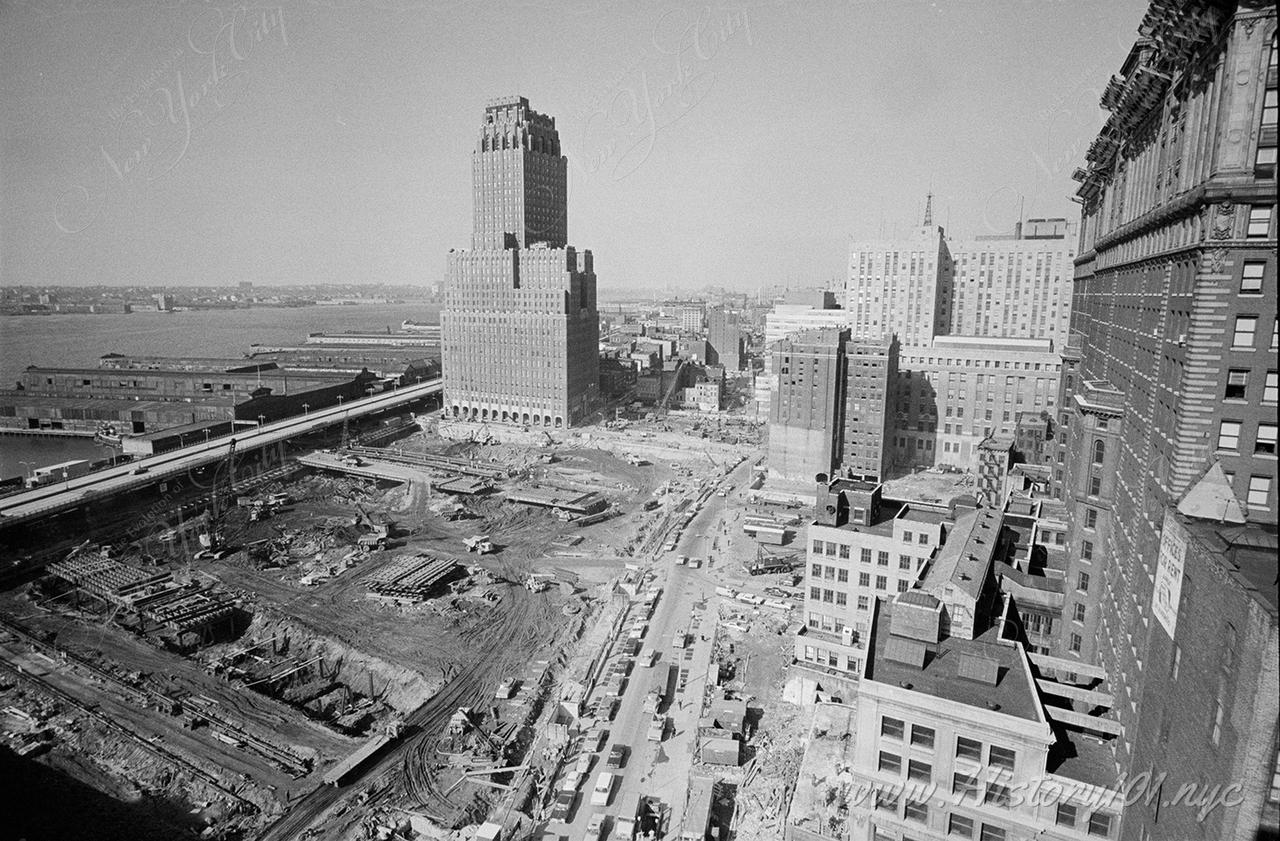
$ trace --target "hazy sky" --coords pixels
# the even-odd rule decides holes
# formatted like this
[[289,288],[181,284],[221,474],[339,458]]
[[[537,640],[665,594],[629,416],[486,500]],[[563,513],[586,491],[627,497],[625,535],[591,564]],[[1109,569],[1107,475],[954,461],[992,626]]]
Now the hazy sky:
[[743,2],[687,5],[643,2],[437,2],[329,0],[242,5],[186,2],[0,2],[0,284],[183,284],[339,282],[433,283],[443,278],[447,250],[470,245],[470,161],[485,100],[515,92],[555,118],[569,162],[569,242],[593,250],[601,288],[809,285],[843,275],[848,239],[917,225],[929,187],[935,194],[935,221],[963,235],[1005,231],[1016,222],[1021,195],[1028,215],[1077,215],[1070,176],[1104,118],[1097,99],[1134,40],[1146,0]]

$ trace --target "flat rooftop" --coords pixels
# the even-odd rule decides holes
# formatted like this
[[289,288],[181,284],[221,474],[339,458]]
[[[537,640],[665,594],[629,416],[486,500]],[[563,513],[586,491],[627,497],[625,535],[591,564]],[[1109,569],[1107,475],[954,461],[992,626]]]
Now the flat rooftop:
[[1046,772],[1087,784],[1106,788],[1116,783],[1117,775],[1111,742],[1102,738],[1076,732],[1056,733],[1059,738],[1051,748],[1047,761]]
[[190,411],[192,407],[218,407],[230,410],[238,403],[237,399],[219,396],[193,396],[193,400],[135,400],[119,397],[49,396],[23,390],[2,390],[0,394],[0,405],[27,406],[66,409],[91,409],[141,412],[163,410],[174,412]]
[[1198,520],[1178,515],[1180,521],[1189,532],[1208,548],[1210,554],[1216,554],[1226,571],[1273,613],[1278,612],[1277,549],[1280,543],[1275,532],[1253,524],[1225,524]]
[[[868,655],[864,680],[899,687],[910,686],[910,690],[978,709],[1033,721],[1044,721],[1037,692],[1024,661],[1024,655],[1018,644],[998,642],[999,624],[994,625],[973,640],[949,637],[936,644],[927,644],[923,666],[918,668],[890,658],[885,652],[891,639],[890,625],[895,608],[894,603],[881,601],[878,605]],[[962,654],[994,661],[996,667],[995,684],[960,675]]]
[[888,480],[883,483],[882,496],[898,500],[947,506],[954,500],[960,497],[973,495],[976,490],[974,477],[970,474],[947,472],[936,470],[926,470],[898,478]]
[[856,712],[854,706],[820,703],[815,706],[809,740],[798,773],[788,819],[789,825],[825,834],[832,818],[839,820],[840,797],[829,798],[829,793],[838,792],[849,786],[838,777],[842,772],[853,765],[856,742]]

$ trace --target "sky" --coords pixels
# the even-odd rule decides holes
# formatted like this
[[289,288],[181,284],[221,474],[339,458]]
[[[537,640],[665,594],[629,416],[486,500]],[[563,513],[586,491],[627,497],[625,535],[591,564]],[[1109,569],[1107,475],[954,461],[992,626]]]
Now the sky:
[[469,247],[472,208],[470,163],[486,99],[518,93],[556,121],[569,167],[569,243],[593,251],[600,291],[815,286],[843,277],[849,238],[889,235],[920,223],[927,192],[934,193],[934,221],[959,236],[1006,232],[1023,215],[1079,217],[1070,176],[1104,120],[1098,96],[1133,44],[1146,0],[940,0],[672,3],[661,2],[332,0],[267,3],[0,0],[0,285],[184,285],[330,283],[423,284],[443,281],[448,249]]

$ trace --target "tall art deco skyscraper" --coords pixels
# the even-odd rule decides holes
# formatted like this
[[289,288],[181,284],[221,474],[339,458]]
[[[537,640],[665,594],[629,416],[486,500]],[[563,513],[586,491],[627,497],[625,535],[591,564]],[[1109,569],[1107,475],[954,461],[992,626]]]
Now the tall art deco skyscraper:
[[567,166],[553,118],[533,111],[524,97],[506,97],[487,102],[477,147],[473,153],[474,225],[471,251],[450,251],[444,309],[441,315],[446,412],[456,419],[547,427],[564,427],[583,422],[593,411],[598,397],[598,314],[591,252],[567,247]]

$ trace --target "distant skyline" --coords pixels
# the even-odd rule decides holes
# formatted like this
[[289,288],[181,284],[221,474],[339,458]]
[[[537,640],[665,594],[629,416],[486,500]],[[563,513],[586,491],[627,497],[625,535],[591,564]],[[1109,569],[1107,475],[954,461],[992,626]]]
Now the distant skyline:
[[934,193],[934,221],[961,237],[1010,231],[1019,215],[1078,217],[1070,176],[1104,119],[1097,98],[1132,44],[1146,0],[982,2],[650,4],[517,2],[500,3],[322,0],[264,6],[73,0],[0,4],[0,285],[174,285],[369,283],[429,285],[443,280],[448,249],[469,247],[472,206],[470,161],[486,99],[516,93],[555,118],[569,164],[569,241],[594,252],[601,293],[681,291],[712,284],[749,292],[762,285],[815,286],[843,276],[848,239],[903,231],[920,223],[927,191]]

